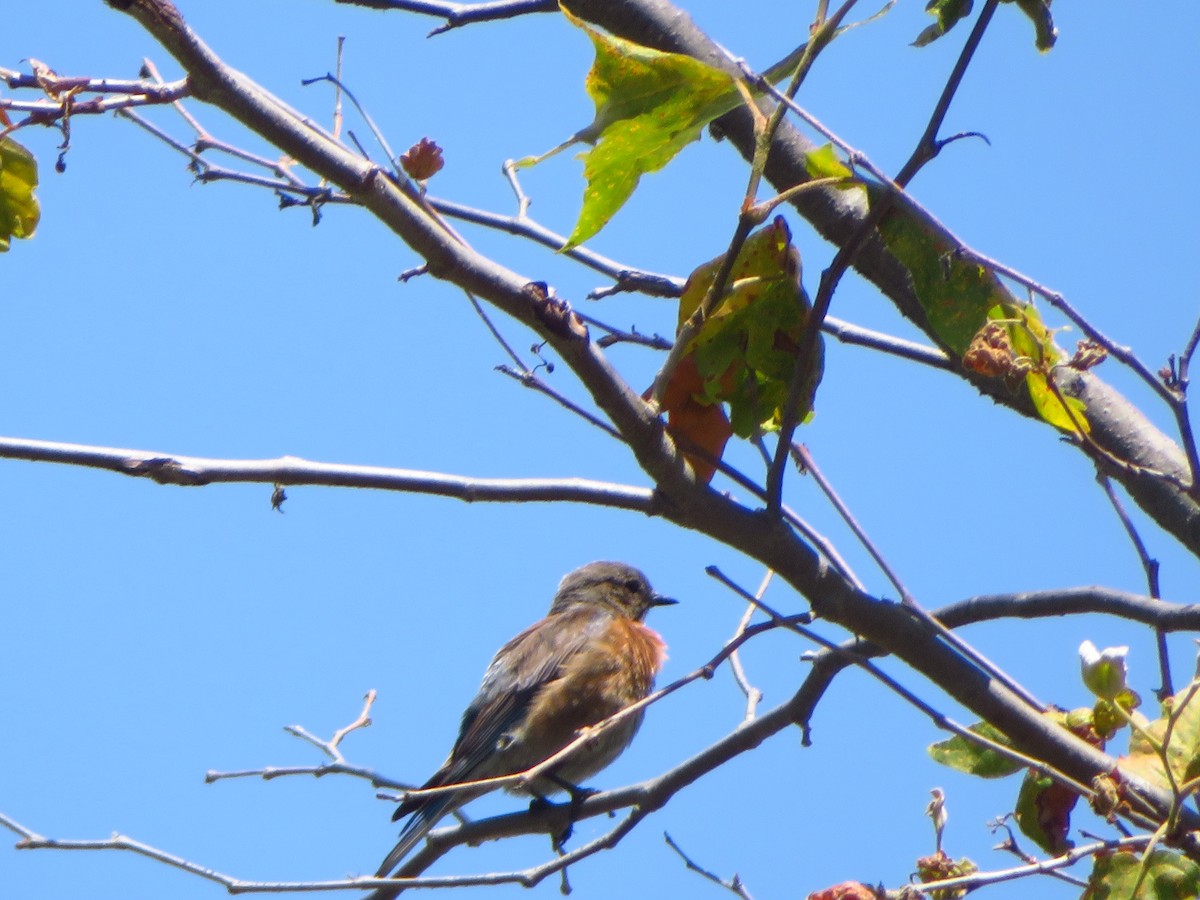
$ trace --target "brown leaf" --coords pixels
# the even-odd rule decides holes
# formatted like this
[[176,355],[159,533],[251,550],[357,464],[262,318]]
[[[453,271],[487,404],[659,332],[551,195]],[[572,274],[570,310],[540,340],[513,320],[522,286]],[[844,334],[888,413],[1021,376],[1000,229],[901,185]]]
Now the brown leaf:
[[703,391],[703,380],[697,368],[694,354],[688,354],[679,362],[663,392],[662,407],[667,413],[668,430],[677,442],[699,481],[706,484],[711,481],[726,444],[733,431],[721,403],[703,404],[694,396]]
[[442,149],[434,141],[424,137],[400,157],[401,165],[408,176],[418,181],[425,182],[443,168],[444,162]]
[[1108,356],[1107,350],[1099,344],[1091,340],[1086,339],[1080,341],[1072,358],[1066,365],[1081,371],[1085,371],[1103,362]]

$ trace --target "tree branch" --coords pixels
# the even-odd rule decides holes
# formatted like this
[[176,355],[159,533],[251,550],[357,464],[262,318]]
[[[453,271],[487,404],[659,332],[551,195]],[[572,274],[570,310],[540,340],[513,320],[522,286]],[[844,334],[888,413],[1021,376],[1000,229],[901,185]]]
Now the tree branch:
[[125,475],[149,478],[161,484],[199,486],[216,483],[248,483],[366,488],[443,496],[470,502],[576,502],[627,509],[653,515],[661,511],[654,492],[649,489],[577,478],[553,479],[477,479],[416,470],[314,462],[291,456],[258,460],[233,460],[162,454],[149,451],[0,437],[0,458],[60,463],[103,469]]

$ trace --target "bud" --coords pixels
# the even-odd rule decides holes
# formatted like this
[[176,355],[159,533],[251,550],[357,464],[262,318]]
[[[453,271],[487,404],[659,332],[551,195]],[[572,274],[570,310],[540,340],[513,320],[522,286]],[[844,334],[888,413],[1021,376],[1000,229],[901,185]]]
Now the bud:
[[1090,640],[1085,640],[1080,646],[1079,651],[1081,662],[1082,677],[1085,685],[1097,698],[1114,701],[1127,687],[1126,683],[1127,671],[1125,659],[1129,650],[1128,646],[1112,647],[1099,651]]

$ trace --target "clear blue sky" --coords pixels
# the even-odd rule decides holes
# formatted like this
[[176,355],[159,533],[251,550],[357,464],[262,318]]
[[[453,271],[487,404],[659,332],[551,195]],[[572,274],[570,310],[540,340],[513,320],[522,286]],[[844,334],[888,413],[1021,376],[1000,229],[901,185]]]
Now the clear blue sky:
[[[496,506],[364,491],[293,487],[283,516],[270,511],[270,486],[166,487],[82,469],[7,461],[0,465],[0,810],[49,837],[99,839],[117,831],[243,879],[323,879],[373,871],[396,831],[368,785],[342,778],[202,783],[205,771],[319,763],[318,753],[280,730],[293,722],[326,736],[356,716],[366,690],[379,689],[374,726],[347,739],[348,758],[401,779],[422,780],[442,760],[491,653],[543,612],[561,574],[597,557],[631,561],[682,604],[651,616],[671,647],[664,681],[700,666],[733,631],[742,606],[702,572],[715,563],[752,588],[762,571],[709,540],[636,515],[574,506]],[[431,281],[395,282],[416,256],[360,210],[331,208],[315,230],[306,211],[279,212],[270,194],[234,185],[193,186],[181,158],[121,120],[77,119],[64,175],[53,174],[57,132],[21,133],[43,163],[42,228],[0,261],[0,430],[7,435],[230,458],[295,456],[483,476],[578,476],[645,484],[630,458],[597,431],[492,371],[505,358],[457,291]],[[1185,164],[1195,145],[1198,8],[1176,3],[1154,31],[1124,4],[1055,4],[1061,41],[1048,56],[1034,51],[1031,28],[1012,5],[1002,7],[946,123],[990,137],[956,143],[916,179],[915,194],[970,244],[1055,287],[1156,368],[1183,344],[1198,312],[1188,268],[1200,191]],[[1079,453],[948,376],[831,342],[815,420],[801,436],[919,599],[929,606],[988,592],[1091,584],[1142,590],[1137,561]],[[1016,782],[980,784],[932,765],[923,748],[941,737],[926,720],[862,676],[848,672],[817,711],[811,749],[787,732],[685,791],[614,850],[572,870],[576,898],[715,894],[664,847],[664,829],[701,863],[726,876],[738,871],[756,897],[795,896],[847,878],[898,886],[933,841],[923,812],[931,786],[949,793],[948,851],[990,869],[1009,865],[984,823],[1011,808]],[[494,211],[513,211],[501,161],[545,150],[590,120],[588,41],[556,15],[526,18],[425,39],[433,20],[318,3],[183,1],[184,16],[225,60],[319,120],[329,121],[331,91],[299,81],[332,70],[336,35],[347,35],[344,76],[397,149],[429,135],[446,150],[433,193]],[[924,51],[907,46],[929,18],[910,1],[827,50],[800,101],[883,167],[895,172],[910,151],[965,37],[965,28]],[[704,138],[643,188],[592,247],[631,266],[684,275],[726,245],[746,175],[733,150]],[[47,0],[8,9],[0,39],[0,66],[34,56],[62,73],[132,78],[147,55],[172,79],[179,71],[135,24],[98,1]],[[1133,679],[1146,699],[1157,684],[1151,635],[1107,621],[1078,619],[974,628],[966,636],[1046,699],[1067,707],[1087,703],[1076,674],[1079,642],[1132,644]],[[129,855],[0,851],[5,897],[217,898],[222,888]],[[653,710],[632,749],[594,783],[610,788],[659,773],[736,726],[744,710],[725,670]],[[762,69],[804,39],[809,4],[701,0],[690,11],[718,42]],[[466,228],[476,247],[577,302],[603,279],[518,239]],[[524,177],[539,221],[569,232],[582,190],[579,165],[566,153]],[[798,640],[773,636],[751,645],[744,660],[768,707],[784,701],[806,673]],[[834,540],[875,592],[893,594],[809,483],[793,481],[787,500]],[[533,864],[549,854],[542,838],[455,852],[435,872],[480,872]],[[849,278],[833,302],[835,316],[905,336],[915,336],[873,288]],[[630,295],[586,309],[615,323],[668,334],[675,318],[670,302]],[[1148,526],[1168,599],[1195,600],[1197,564]],[[832,252],[792,216],[810,291]],[[616,348],[611,357],[635,386],[648,385],[659,359],[640,349]],[[190,104],[216,136],[271,154],[218,112]],[[1101,373],[1167,422],[1143,390],[1109,362]],[[965,715],[917,678],[891,670],[949,714]],[[1192,670],[1190,641],[1175,642],[1178,678]],[[475,812],[519,809],[524,800],[493,796]],[[768,599],[791,611],[803,601],[777,586]],[[187,139],[185,123],[163,110],[154,119]],[[552,381],[578,396],[564,366]],[[1073,895],[1044,880],[1037,896]],[[518,348],[532,338],[504,323]],[[607,824],[584,823],[578,841]],[[1030,896],[1022,886],[992,896]]]

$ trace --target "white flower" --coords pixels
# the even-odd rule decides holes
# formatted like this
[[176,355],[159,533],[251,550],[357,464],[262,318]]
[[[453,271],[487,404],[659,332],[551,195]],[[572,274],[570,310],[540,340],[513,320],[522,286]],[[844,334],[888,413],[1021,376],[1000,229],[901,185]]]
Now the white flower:
[[1083,680],[1086,687],[1098,698],[1112,700],[1127,689],[1126,680],[1127,675],[1126,658],[1129,651],[1129,646],[1111,647],[1099,651],[1091,640],[1085,640],[1080,646],[1079,650]]

